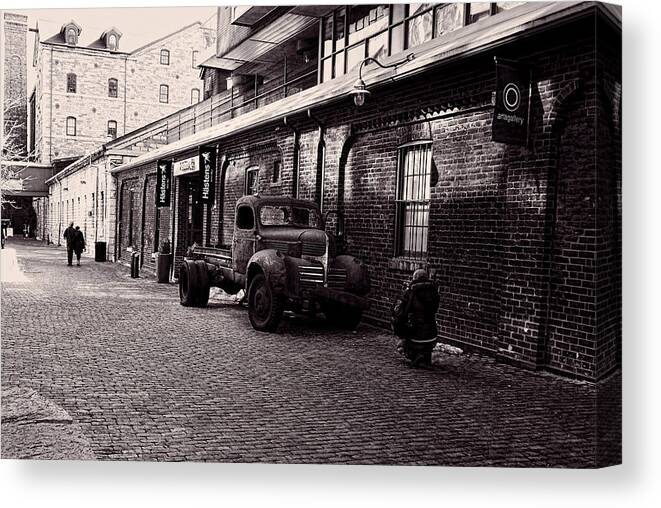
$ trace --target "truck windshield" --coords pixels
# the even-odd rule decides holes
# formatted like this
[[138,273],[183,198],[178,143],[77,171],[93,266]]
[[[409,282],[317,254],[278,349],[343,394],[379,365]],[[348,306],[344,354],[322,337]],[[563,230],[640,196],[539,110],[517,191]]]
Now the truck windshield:
[[262,226],[296,226],[304,228],[321,228],[321,219],[316,209],[299,206],[283,205],[268,205],[260,207],[260,221]]

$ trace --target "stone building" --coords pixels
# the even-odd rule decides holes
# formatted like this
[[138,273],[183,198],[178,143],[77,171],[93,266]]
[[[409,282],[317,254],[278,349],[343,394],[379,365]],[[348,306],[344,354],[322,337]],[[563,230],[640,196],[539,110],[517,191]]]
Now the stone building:
[[10,12],[2,11],[2,34],[1,38],[2,48],[3,88],[2,92],[3,102],[2,112],[3,122],[3,154],[7,154],[5,143],[13,146],[11,157],[27,157],[27,16]]
[[37,33],[34,49],[35,87],[31,101],[30,132],[35,133],[29,142],[36,159],[44,163],[53,163],[59,160],[73,160],[96,149],[107,141],[130,132],[201,100],[202,86],[198,66],[206,51],[213,51],[212,40],[201,23],[196,22],[144,46],[127,51],[123,51],[121,30],[113,27],[84,40],[84,28],[72,20],[62,26],[59,32],[53,35]]
[[[417,267],[427,267],[440,283],[441,303],[438,318],[440,340],[526,368],[541,369],[595,382],[621,365],[621,9],[600,3],[509,3],[220,8],[219,53],[204,63],[205,75],[226,111],[219,123],[134,159],[111,171],[117,180],[117,222],[114,251],[121,260],[128,245],[136,245],[148,259],[157,246],[156,238],[171,238],[178,263],[193,241],[211,248],[230,246],[236,199],[246,193],[280,194],[315,200],[325,212],[337,212],[345,221],[327,220],[327,231],[344,235],[350,252],[368,263],[373,281],[367,320],[387,327],[392,299]],[[217,146],[215,203],[202,204],[199,198],[201,178],[195,167],[200,147]],[[155,208],[156,162],[166,159],[175,161],[170,208]],[[507,122],[507,137],[499,129]]]

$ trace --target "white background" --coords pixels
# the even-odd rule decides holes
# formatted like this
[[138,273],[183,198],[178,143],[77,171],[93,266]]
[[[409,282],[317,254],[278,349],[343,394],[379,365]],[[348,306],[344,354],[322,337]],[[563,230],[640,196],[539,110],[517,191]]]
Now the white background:
[[[657,505],[661,498],[659,457],[659,369],[661,307],[659,299],[659,217],[661,157],[661,141],[659,101],[661,94],[661,43],[660,2],[639,0],[623,0],[624,35],[623,108],[624,130],[623,195],[624,215],[624,335],[624,465],[603,470],[544,470],[479,468],[409,467],[282,466],[273,465],[6,461],[0,462],[0,501],[5,506],[160,506],[189,506],[225,504],[229,506],[325,506],[350,505],[409,506],[418,504],[436,506],[523,507],[612,507]],[[129,2],[98,1],[93,4],[58,1],[57,7],[130,6]],[[54,3],[3,0],[2,8],[55,7]],[[183,5],[185,1],[141,1],[140,5]],[[214,5],[218,3],[201,0],[193,5]]]

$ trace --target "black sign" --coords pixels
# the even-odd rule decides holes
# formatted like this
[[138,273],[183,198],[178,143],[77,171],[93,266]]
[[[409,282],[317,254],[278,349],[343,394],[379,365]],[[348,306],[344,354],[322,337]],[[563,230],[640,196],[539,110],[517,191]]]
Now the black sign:
[[530,93],[530,71],[529,67],[519,63],[510,61],[504,62],[496,58],[496,95],[495,106],[492,124],[492,141],[521,145],[528,145],[528,128]]
[[200,198],[202,203],[213,203],[214,197],[216,161],[216,147],[201,147],[199,157],[200,192]]
[[157,207],[169,207],[170,205],[171,186],[172,168],[172,160],[159,160],[157,163],[157,177],[155,198]]

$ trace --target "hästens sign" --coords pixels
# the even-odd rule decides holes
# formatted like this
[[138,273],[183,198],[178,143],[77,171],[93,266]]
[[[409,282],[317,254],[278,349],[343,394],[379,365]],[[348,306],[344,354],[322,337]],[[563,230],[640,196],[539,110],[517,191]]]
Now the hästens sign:
[[198,171],[198,158],[194,156],[183,160],[178,161],[173,163],[173,176],[179,176],[194,173]]
[[202,203],[212,203],[214,198],[215,177],[216,161],[216,147],[201,147],[199,157],[200,179],[200,199]]
[[169,207],[170,205],[171,186],[172,164],[172,160],[159,160],[157,163],[157,172],[156,191],[155,195],[156,199],[156,207]]
[[492,124],[492,141],[527,146],[528,140],[529,107],[530,101],[530,71],[528,67],[517,62],[505,61],[496,58],[496,95],[495,106]]

